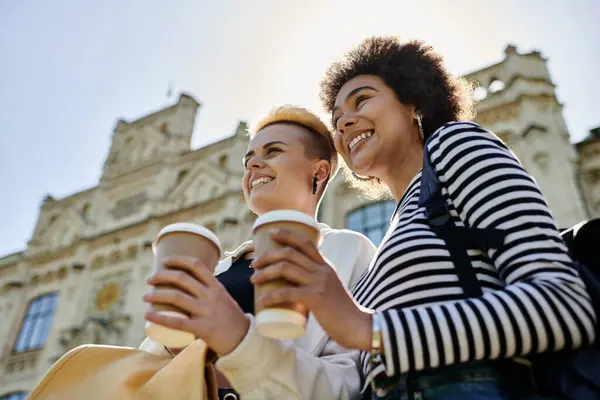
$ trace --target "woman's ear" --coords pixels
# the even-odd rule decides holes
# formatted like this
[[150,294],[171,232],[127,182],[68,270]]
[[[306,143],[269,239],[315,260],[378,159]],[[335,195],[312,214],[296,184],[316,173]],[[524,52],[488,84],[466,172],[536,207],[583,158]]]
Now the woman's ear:
[[330,177],[331,173],[331,165],[328,161],[324,160],[320,160],[315,163],[314,169],[313,176],[317,177],[317,182],[320,184],[324,182]]
[[417,119],[417,115],[421,113],[420,112],[414,105],[409,105],[409,111],[411,116],[413,120],[415,120]]

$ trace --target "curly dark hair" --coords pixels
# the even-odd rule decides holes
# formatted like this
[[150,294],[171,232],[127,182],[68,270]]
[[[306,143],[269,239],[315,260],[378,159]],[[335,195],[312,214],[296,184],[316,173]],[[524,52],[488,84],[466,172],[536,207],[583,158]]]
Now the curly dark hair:
[[[325,109],[331,114],[338,93],[345,83],[359,75],[373,75],[379,77],[391,88],[402,103],[414,105],[422,116],[422,123],[425,139],[446,123],[453,121],[469,121],[475,117],[472,95],[473,85],[461,77],[456,77],[447,71],[442,56],[435,52],[433,48],[422,41],[415,40],[403,42],[396,36],[374,36],[366,39],[346,54],[342,59],[335,62],[330,66],[320,84],[320,98]],[[353,186],[365,189],[366,182],[353,180]],[[373,192],[373,184],[367,184],[372,187],[364,192]]]
[[446,70],[442,56],[435,52],[433,48],[422,41],[415,40],[403,42],[396,36],[374,36],[366,39],[342,58],[331,65],[320,84],[320,98],[326,110],[331,113],[338,93],[342,86],[351,79],[360,75],[371,75],[378,76],[391,88],[402,103],[414,105],[423,115],[423,130],[426,137],[447,122],[456,121],[472,120],[475,115],[471,94],[474,87],[463,78],[454,76]]

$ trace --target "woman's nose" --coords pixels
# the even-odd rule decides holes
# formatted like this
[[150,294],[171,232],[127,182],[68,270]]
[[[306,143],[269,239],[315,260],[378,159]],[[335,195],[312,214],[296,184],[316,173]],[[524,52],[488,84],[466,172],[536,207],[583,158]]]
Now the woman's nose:
[[338,129],[341,134],[345,134],[346,131],[351,127],[356,124],[356,119],[353,117],[342,117],[338,122]]
[[258,156],[253,156],[252,158],[248,160],[248,164],[247,164],[249,169],[256,168],[260,168],[264,167],[264,163],[262,159]]

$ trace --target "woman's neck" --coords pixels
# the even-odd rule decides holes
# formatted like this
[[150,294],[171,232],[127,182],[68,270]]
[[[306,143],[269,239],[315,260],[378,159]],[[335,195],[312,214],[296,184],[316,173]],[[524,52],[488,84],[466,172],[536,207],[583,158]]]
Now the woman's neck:
[[292,207],[288,206],[283,206],[265,211],[264,213],[265,213],[282,209],[292,210],[301,212],[316,218],[317,212],[317,206],[315,205],[309,204],[311,205],[301,206]]
[[423,147],[416,147],[415,151],[409,152],[410,156],[405,158],[397,163],[393,165],[388,176],[382,179],[391,191],[394,198],[397,202],[401,200],[408,186],[414,177],[423,166]]

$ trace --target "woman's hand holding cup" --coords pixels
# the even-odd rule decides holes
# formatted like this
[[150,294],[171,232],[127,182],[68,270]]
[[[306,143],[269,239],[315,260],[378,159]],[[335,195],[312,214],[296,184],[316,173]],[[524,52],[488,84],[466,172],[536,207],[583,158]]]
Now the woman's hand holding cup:
[[234,350],[244,338],[249,328],[249,321],[241,309],[221,284],[213,275],[211,269],[206,266],[197,258],[181,256],[167,257],[161,260],[164,269],[158,271],[148,279],[147,283],[158,288],[144,296],[144,301],[154,304],[164,304],[175,307],[189,315],[187,319],[161,314],[152,310],[146,313],[145,317],[147,321],[175,330],[187,332],[205,341],[209,347],[219,355],[225,355]]
[[273,280],[286,280],[289,285],[266,292],[257,298],[257,305],[263,308],[275,307],[279,304],[300,302],[310,310],[328,335],[342,346],[349,348],[369,350],[371,346],[372,334],[371,314],[361,308],[342,284],[335,270],[322,256],[313,240],[289,229],[271,229],[269,234],[280,246],[258,256],[253,263],[253,267],[256,271],[250,280],[257,286]]
[[147,282],[154,287],[152,292],[145,295],[144,300],[150,304],[150,310],[146,315],[146,334],[155,342],[172,349],[184,348],[198,338],[203,339],[212,350],[222,355],[232,351],[244,337],[248,329],[249,322],[237,304],[229,295],[221,284],[214,278],[213,273],[222,252],[220,242],[217,236],[205,227],[188,223],[176,223],[167,226],[160,231],[153,245],[154,259],[154,274]]

